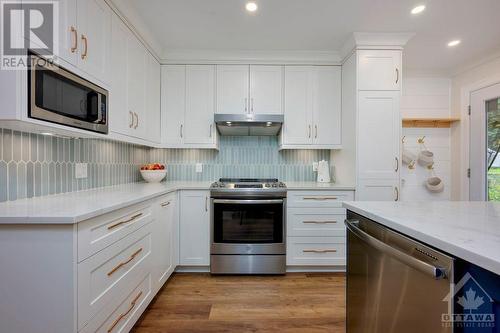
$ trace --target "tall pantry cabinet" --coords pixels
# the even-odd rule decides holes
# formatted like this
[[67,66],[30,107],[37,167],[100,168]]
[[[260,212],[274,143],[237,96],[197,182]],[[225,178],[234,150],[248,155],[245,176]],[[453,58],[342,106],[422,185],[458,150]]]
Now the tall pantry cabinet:
[[396,201],[400,200],[400,148],[401,126],[400,110],[402,50],[363,50],[357,49],[346,60],[343,65],[343,104],[350,115],[346,120],[352,130],[347,135],[355,136],[349,140],[353,145],[351,157],[355,160],[356,200]]

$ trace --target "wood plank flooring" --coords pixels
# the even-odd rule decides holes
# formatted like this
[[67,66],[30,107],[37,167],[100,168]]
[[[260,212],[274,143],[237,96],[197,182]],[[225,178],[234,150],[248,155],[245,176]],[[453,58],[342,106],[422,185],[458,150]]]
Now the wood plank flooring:
[[294,273],[283,276],[211,276],[207,274],[174,274],[152,302],[132,331],[134,333],[159,333],[236,332],[240,333],[253,332],[291,332],[295,333],[302,332],[312,333],[327,332],[333,333],[345,332],[345,275],[341,273],[315,274]]

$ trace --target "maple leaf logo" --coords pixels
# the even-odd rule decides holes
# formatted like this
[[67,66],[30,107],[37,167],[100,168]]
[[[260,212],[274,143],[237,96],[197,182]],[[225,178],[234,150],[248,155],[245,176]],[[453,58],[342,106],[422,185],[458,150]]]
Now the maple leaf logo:
[[483,297],[481,296],[476,297],[476,291],[472,290],[472,288],[470,288],[466,291],[465,296],[463,296],[459,297],[457,303],[461,305],[464,309],[465,310],[477,310],[484,302]]

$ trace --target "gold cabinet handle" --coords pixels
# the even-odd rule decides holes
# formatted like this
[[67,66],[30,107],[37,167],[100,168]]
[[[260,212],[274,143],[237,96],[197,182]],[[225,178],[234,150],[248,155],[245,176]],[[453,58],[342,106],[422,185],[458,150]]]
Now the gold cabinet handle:
[[315,126],[315,138],[317,138],[318,134],[318,129],[316,124]]
[[165,207],[169,205],[170,205],[170,201],[166,202],[161,203],[161,207]]
[[130,118],[129,127],[129,128],[133,128],[134,124],[134,116],[132,111],[129,111]]
[[135,124],[134,129],[138,129],[137,128],[139,124],[139,119],[138,114],[134,112],[134,115],[136,120]]
[[311,138],[311,125],[308,125],[308,138]]
[[74,38],[72,47],[71,47],[70,51],[74,54],[78,47],[78,36],[77,29],[75,27],[71,26],[70,28],[70,32],[72,33]]
[[254,100],[255,99],[251,98],[251,110],[252,114],[254,110]]
[[397,186],[394,187],[395,193],[395,200],[393,201],[399,201],[399,190]]
[[306,253],[334,253],[338,251],[335,249],[304,249],[303,252]]
[[212,138],[212,131],[213,127],[211,123],[209,129],[209,137]]
[[399,70],[400,69],[396,68],[396,79],[395,83],[398,84],[399,80]]
[[245,98],[244,101],[245,113],[249,112],[248,111],[248,106],[247,108],[248,102],[248,98]]
[[395,157],[396,166],[395,171],[396,172],[400,171],[399,170],[399,161],[398,157]]
[[112,331],[120,321],[130,313],[135,306],[139,298],[142,296],[143,292],[142,291],[131,301],[130,306],[127,310],[127,311],[119,315],[118,317],[107,330],[108,333],[112,332]]
[[119,226],[133,221],[143,215],[143,213],[139,213],[124,221],[119,222],[110,226],[108,226],[108,230],[114,229],[115,228]]
[[82,34],[81,37],[81,39],[84,44],[84,51],[82,53],[81,58],[82,60],[86,58],[88,53],[88,40],[86,36]]
[[183,124],[181,124],[180,127],[180,137],[183,138]]
[[134,260],[137,255],[141,252],[142,252],[143,248],[140,248],[135,252],[125,261],[120,263],[110,271],[107,274],[109,277],[122,267]]
[[332,220],[330,221],[303,221],[304,224],[334,224],[338,222],[336,220]]
[[339,197],[331,196],[326,196],[322,197],[303,197],[303,200],[316,200],[320,201],[331,200],[337,200],[338,198]]

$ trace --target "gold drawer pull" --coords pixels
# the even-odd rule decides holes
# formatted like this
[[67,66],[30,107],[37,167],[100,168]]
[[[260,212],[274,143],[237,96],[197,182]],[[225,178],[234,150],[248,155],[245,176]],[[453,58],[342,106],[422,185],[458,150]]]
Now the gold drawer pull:
[[304,200],[316,200],[320,201],[331,200],[337,200],[338,198],[339,197],[331,196],[326,196],[322,197],[303,197]]
[[144,249],[142,248],[140,248],[129,257],[129,259],[119,264],[109,272],[107,274],[109,277],[122,267],[134,260],[137,255]]
[[304,224],[333,224],[337,223],[336,219],[331,221],[303,221]]
[[334,249],[333,249],[304,249],[303,252],[306,253],[334,253],[338,251]]
[[113,323],[107,331],[109,333],[111,332],[120,321],[130,313],[135,306],[138,299],[143,295],[142,290],[132,301],[130,304],[130,306],[127,311],[119,315],[119,316]]
[[127,220],[119,222],[108,227],[108,231],[109,230],[113,229],[123,224],[125,224],[133,221],[143,215],[143,213],[140,213],[133,216]]
[[161,207],[165,207],[169,205],[170,205],[170,201],[162,203],[161,202]]

